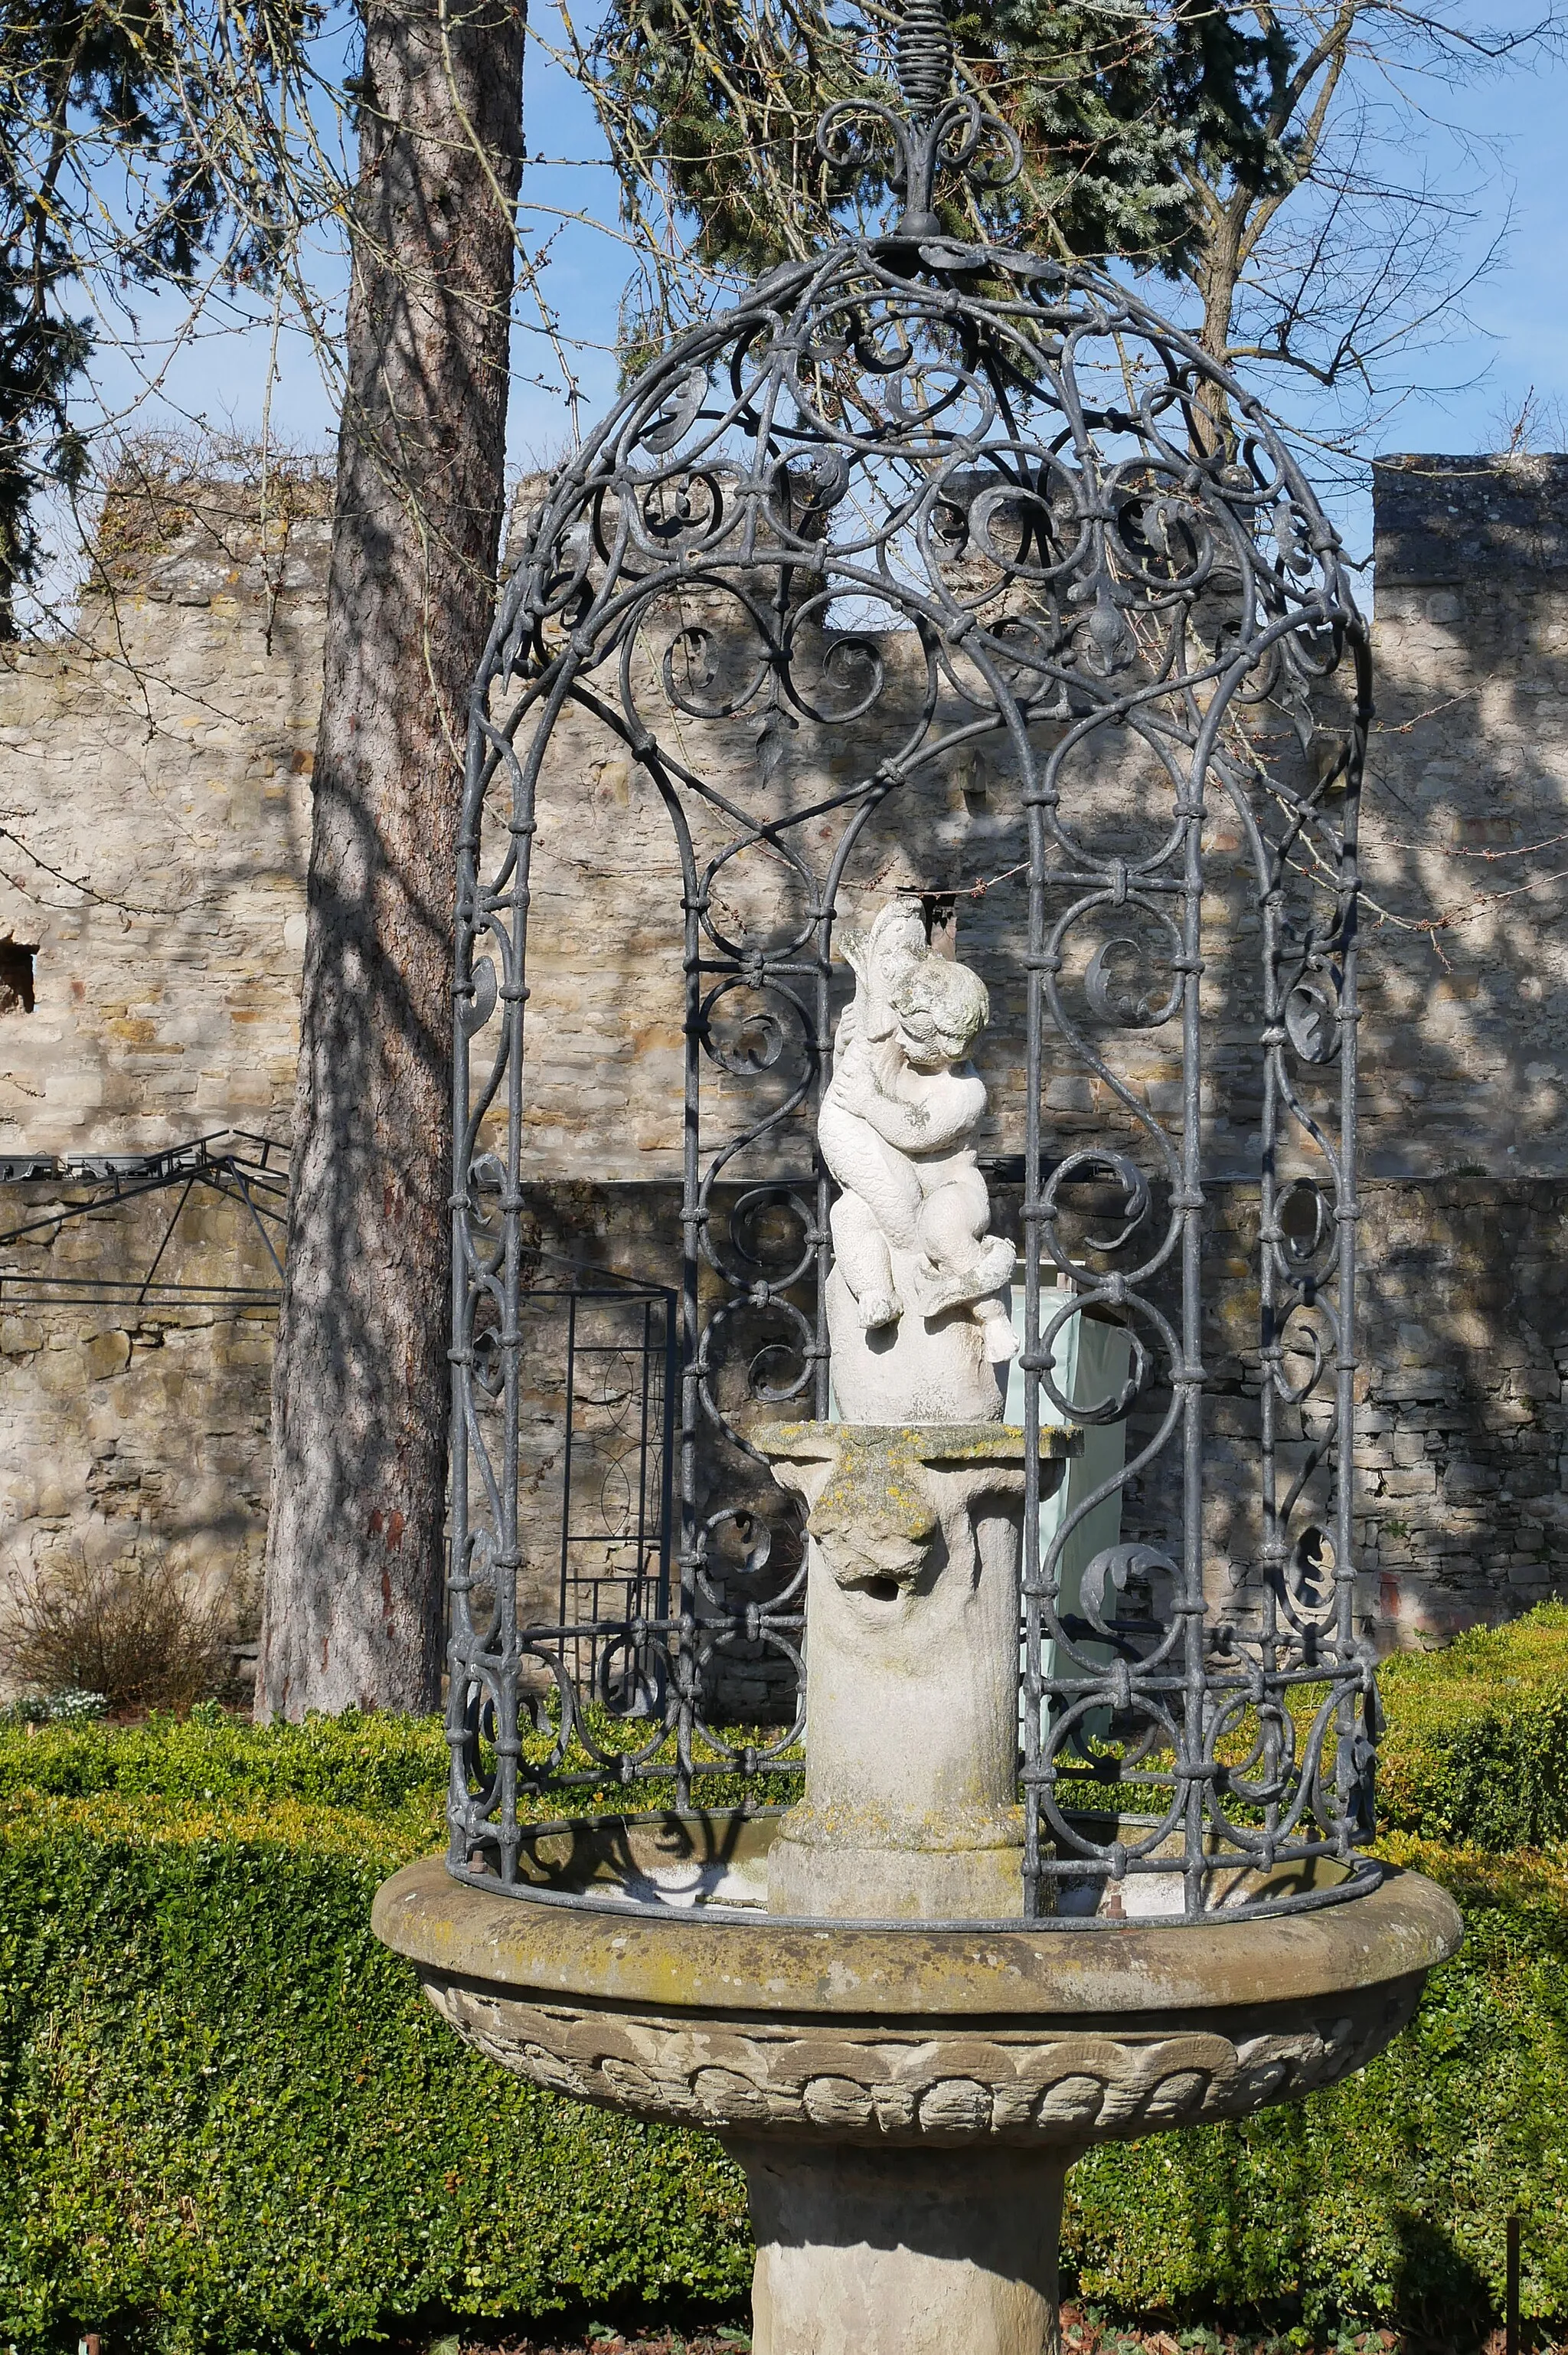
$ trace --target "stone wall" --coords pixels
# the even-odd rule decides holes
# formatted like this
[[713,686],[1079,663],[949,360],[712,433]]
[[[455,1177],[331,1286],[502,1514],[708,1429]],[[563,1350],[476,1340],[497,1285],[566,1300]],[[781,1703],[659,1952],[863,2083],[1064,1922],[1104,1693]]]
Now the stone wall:
[[[1366,1260],[1363,1616],[1381,1642],[1410,1641],[1568,1589],[1563,1383],[1568,1377],[1568,1308],[1559,1280],[1568,1188],[1563,889],[1568,867],[1568,460],[1409,459],[1378,472],[1376,632],[1379,713],[1367,815]],[[73,642],[15,652],[0,678],[0,1156],[139,1152],[232,1126],[287,1135],[326,551],[326,486],[307,478],[274,485],[263,524],[253,486],[151,476],[126,488],[106,521],[102,568]],[[679,1147],[679,866],[665,814],[640,769],[575,719],[543,780],[530,1011],[541,1074],[530,1110],[531,1180],[561,1247],[669,1282]],[[0,1323],[0,1576],[66,1542],[169,1550],[206,1579],[251,1582],[264,1515],[267,1325],[257,1310],[141,1316],[80,1306],[9,1312]],[[873,831],[851,880],[852,910],[899,880],[963,882],[1003,870],[1017,854],[1005,773],[969,756]],[[788,746],[735,730],[702,748],[744,790],[799,791],[863,768],[867,747],[806,729]],[[156,1199],[28,1248],[108,1280],[144,1266]],[[211,1204],[190,1264],[256,1270],[256,1242],[234,1204]],[[1064,1071],[1047,1098],[1060,1146],[1098,1132],[1109,1112],[1093,1083]],[[964,913],[964,954],[985,966],[1013,911],[1002,888]],[[1252,1409],[1242,1359],[1213,1403],[1216,1444],[1245,1436]],[[53,1173],[0,1188],[0,1231],[61,1195]],[[1248,1211],[1240,1184],[1215,1209],[1216,1253]],[[1001,1086],[989,1148],[1012,1150],[1017,1107]],[[1216,815],[1207,847],[1218,863],[1240,850]],[[1139,1081],[1153,1103],[1171,1080],[1155,1057]]]
[[1408,1641],[1568,1592],[1567,1309],[1563,1273],[1568,1178],[1568,457],[1408,457],[1378,468],[1375,534],[1377,705],[1365,857],[1369,996],[1375,1010],[1364,1060],[1370,1121],[1365,1236],[1363,1553],[1380,1634]]
[[32,1009],[0,1012],[0,1154],[142,1150],[236,1126],[287,1135],[294,1080],[297,994],[328,541],[325,485],[313,481],[274,486],[272,516],[261,528],[249,485],[188,486],[155,476],[148,486],[127,485],[105,517],[103,567],[83,603],[79,639],[11,650],[0,681],[0,942],[31,954]]
[[0,1289],[0,1409],[5,1443],[0,1466],[0,1580],[63,1562],[168,1561],[200,1595],[222,1594],[238,1637],[254,1634],[268,1494],[270,1381],[275,1309],[266,1303],[275,1275],[259,1230],[241,1207],[205,1184],[186,1201],[156,1271],[165,1286],[139,1298],[182,1193],[154,1191],[81,1218],[69,1213],[95,1188],[34,1180],[0,1188],[0,1222],[32,1231],[0,1253],[8,1273]]
[[1370,1168],[1393,1176],[1476,1170],[1498,1177],[1568,1175],[1568,955],[1564,890],[1568,871],[1568,458],[1408,458],[1378,468],[1375,538],[1377,703],[1366,855],[1369,1028],[1366,1058]]
[[[0,1256],[16,1278],[0,1284],[0,1582],[73,1550],[94,1559],[166,1557],[203,1589],[226,1592],[241,1634],[252,1625],[267,1499],[271,1313],[258,1306],[134,1305],[180,1189],[48,1226],[37,1222],[90,1194],[61,1157],[141,1153],[237,1126],[287,1139],[293,1086],[310,780],[319,689],[330,486],[310,476],[274,475],[264,522],[254,483],[224,484],[159,465],[123,484],[104,517],[100,566],[74,639],[8,650],[0,689],[0,1171],[41,1165],[49,1175],[0,1185],[0,1231],[36,1230]],[[240,1205],[200,1183],[158,1272],[165,1281],[265,1290],[272,1274],[254,1223]]]

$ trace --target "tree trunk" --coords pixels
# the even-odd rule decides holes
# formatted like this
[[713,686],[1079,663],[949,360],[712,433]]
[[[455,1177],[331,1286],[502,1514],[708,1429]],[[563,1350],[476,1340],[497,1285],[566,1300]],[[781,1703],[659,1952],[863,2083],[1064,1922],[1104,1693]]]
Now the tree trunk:
[[[1233,201],[1222,213],[1218,221],[1207,223],[1196,280],[1203,305],[1203,322],[1198,336],[1199,345],[1221,366],[1227,366],[1235,300],[1240,278],[1241,218]],[[1199,393],[1198,407],[1212,422],[1214,449],[1223,451],[1234,442],[1234,428],[1226,398],[1219,386],[1206,385]]]
[[314,789],[288,1263],[273,1385],[273,1468],[257,1710],[260,1720],[355,1706],[425,1710],[439,1701],[445,1490],[453,851],[467,694],[492,620],[502,511],[514,203],[522,164],[523,0],[367,0],[347,347]]

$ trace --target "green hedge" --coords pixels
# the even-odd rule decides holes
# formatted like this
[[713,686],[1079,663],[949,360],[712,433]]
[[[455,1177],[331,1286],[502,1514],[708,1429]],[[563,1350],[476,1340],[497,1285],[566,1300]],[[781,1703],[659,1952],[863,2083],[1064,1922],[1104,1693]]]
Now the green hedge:
[[[1474,1629],[1440,1652],[1402,1655],[1385,1664],[1381,1679],[1389,1723],[1379,1768],[1379,1812],[1384,1829],[1501,1849],[1568,1840],[1568,1605],[1552,1604],[1498,1630]],[[437,1839],[448,1753],[439,1723],[350,1715],[259,1732],[234,1720],[207,1724],[159,1721],[130,1731],[97,1724],[40,1728],[30,1739],[19,1729],[0,1728],[0,1796],[31,1788],[75,1797],[103,1791],[196,1802],[284,1797],[429,1826]],[[627,1737],[608,1720],[598,1731],[609,1741]],[[711,1790],[715,1804],[729,1794],[722,1784]],[[563,1804],[587,1804],[580,1792]]]
[[[0,1732],[0,2348],[69,2349],[90,2328],[158,2354],[340,2346],[420,2316],[501,2325],[571,2305],[742,2298],[751,2264],[740,2180],[712,2141],[585,2111],[520,2085],[461,2048],[366,1929],[376,1881],[437,1839],[445,1750],[435,1726],[368,1718],[257,1731],[228,1723]],[[1240,2317],[1258,2309],[1387,2322],[1496,2309],[1507,2214],[1526,2212],[1526,2311],[1568,2318],[1568,1857],[1495,1852],[1510,1824],[1550,1825],[1563,1785],[1538,1729],[1556,1707],[1548,1664],[1568,1637],[1561,1610],[1391,1672],[1390,1809],[1410,1827],[1389,1849],[1454,1888],[1471,1926],[1465,1953],[1434,1978],[1416,2026],[1358,2081],[1242,2126],[1095,2151],[1074,2171],[1065,2247],[1085,2291],[1125,2307]]]
[[63,2349],[89,2328],[152,2350],[298,2348],[366,2339],[400,2316],[493,2317],[545,2312],[575,2300],[654,2299],[672,2291],[729,2303],[745,2292],[750,2267],[742,2185],[713,2143],[588,2112],[518,2083],[461,2048],[367,1929],[369,1902],[379,1880],[420,1847],[370,1818],[281,1799],[249,1809],[103,1796],[83,1800],[9,1798],[0,1809],[0,2344]]
[[1383,1828],[1499,1849],[1545,1846],[1568,1839],[1568,1604],[1550,1603],[1502,1628],[1470,1630],[1438,1653],[1402,1655],[1385,1664],[1380,1679],[1389,1726],[1379,1764],[1378,1806]]
[[203,1712],[184,1721],[158,1713],[146,1723],[124,1728],[100,1722],[26,1730],[0,1728],[0,1802],[35,1793],[72,1800],[101,1795],[199,1806],[290,1801],[407,1825],[411,1837],[440,1838],[450,1752],[440,1721],[351,1712],[338,1719],[313,1717],[302,1724],[256,1728],[245,1721]]
[[1524,2313],[1558,2321],[1568,2317],[1568,1859],[1443,1848],[1395,1837],[1383,1852],[1448,1886],[1463,1908],[1469,1934],[1458,1958],[1434,1974],[1414,2026],[1362,2073],[1340,2086],[1237,2125],[1092,2150],[1071,2176],[1063,2251],[1086,2292],[1131,2310],[1151,2307],[1229,2315],[1297,2315],[1310,2327],[1359,2319],[1425,2328],[1437,2344],[1457,2345],[1464,2325],[1501,2312],[1507,2217],[1524,2216]]
[[[392,1821],[428,1846],[444,1842],[449,1749],[442,1722],[356,1712],[260,1729],[200,1703],[188,1719],[156,1712],[147,1722],[125,1728],[99,1721],[16,1727],[0,1722],[0,1798],[34,1791],[69,1798],[107,1794],[204,1806],[290,1799]],[[640,1778],[628,1786],[608,1774],[599,1785],[563,1785],[538,1796],[528,1807],[539,1816],[583,1812],[598,1806],[656,1807],[673,1797],[673,1779]],[[642,1747],[646,1729],[594,1708],[592,1731],[603,1753]],[[715,1807],[738,1802],[748,1793],[738,1774],[704,1776],[697,1788],[704,1802]],[[766,1787],[769,1799],[783,1804],[800,1788],[800,1768],[789,1764],[769,1771]],[[572,1771],[589,1777],[603,1765],[575,1742],[567,1761]],[[525,1735],[523,1753],[545,1763],[553,1752],[553,1736]],[[756,1728],[728,1730],[736,1747],[758,1737]],[[700,1764],[705,1753],[699,1739],[694,1753]]]

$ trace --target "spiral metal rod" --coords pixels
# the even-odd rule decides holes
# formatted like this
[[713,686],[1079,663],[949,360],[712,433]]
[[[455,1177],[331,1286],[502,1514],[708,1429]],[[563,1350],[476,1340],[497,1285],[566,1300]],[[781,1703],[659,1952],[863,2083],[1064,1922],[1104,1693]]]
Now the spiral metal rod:
[[899,90],[911,112],[918,116],[934,114],[951,93],[954,66],[954,45],[940,0],[908,0],[901,17],[895,37],[895,70]]

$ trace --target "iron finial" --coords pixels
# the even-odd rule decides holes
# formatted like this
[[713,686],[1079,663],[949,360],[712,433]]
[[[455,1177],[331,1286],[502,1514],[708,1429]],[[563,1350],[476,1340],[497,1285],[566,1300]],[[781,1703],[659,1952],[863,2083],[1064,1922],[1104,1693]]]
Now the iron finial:
[[940,0],[908,0],[896,30],[895,48],[895,72],[900,93],[914,116],[935,114],[952,92],[955,51],[952,37]]
[[942,0],[906,0],[895,33],[895,70],[903,110],[866,99],[842,100],[828,109],[817,127],[818,152],[841,169],[865,170],[878,149],[891,149],[886,176],[902,206],[891,235],[897,240],[917,241],[943,235],[935,198],[939,178],[967,180],[977,195],[987,195],[1016,179],[1022,165],[1022,150],[1014,131],[985,109],[973,91],[955,94],[956,49]]

